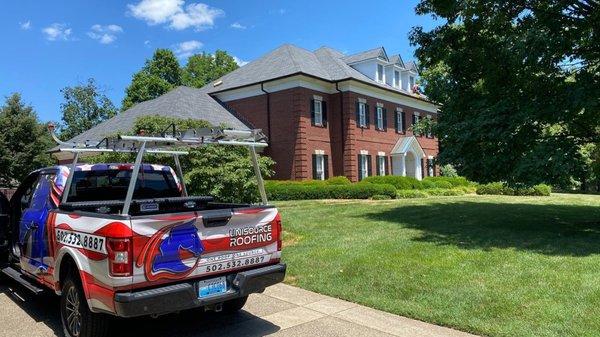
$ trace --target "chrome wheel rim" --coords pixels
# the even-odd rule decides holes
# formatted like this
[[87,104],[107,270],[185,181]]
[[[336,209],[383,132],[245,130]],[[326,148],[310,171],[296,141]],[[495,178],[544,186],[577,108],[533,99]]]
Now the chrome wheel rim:
[[75,287],[70,287],[66,295],[65,316],[64,320],[69,331],[71,335],[75,337],[79,336],[81,329],[81,314],[79,309],[80,303],[79,295]]

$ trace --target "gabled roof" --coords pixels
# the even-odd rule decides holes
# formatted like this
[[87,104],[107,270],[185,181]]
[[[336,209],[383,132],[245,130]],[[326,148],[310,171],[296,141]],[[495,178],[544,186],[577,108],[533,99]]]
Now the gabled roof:
[[390,153],[391,155],[398,154],[404,154],[408,152],[412,152],[418,157],[425,157],[426,154],[416,138],[417,137],[411,136],[405,136],[399,138],[395,145]]
[[204,120],[214,126],[225,125],[232,128],[239,129],[248,129],[250,128],[220,104],[213,98],[209,96],[206,89],[200,89],[183,86],[180,86],[154,99],[137,104],[129,109],[118,114],[112,118],[103,122],[75,137],[69,141],[82,142],[89,140],[100,140],[107,136],[123,132],[130,132],[133,128],[137,118],[143,116],[161,115],[166,116],[185,119],[190,118],[200,120]]
[[395,64],[403,68],[405,67],[405,65],[400,55],[398,53],[397,55],[393,55],[389,60],[390,63]]
[[410,61],[406,63],[406,69],[413,71],[417,73],[419,72],[416,63],[414,61]]
[[350,64],[367,60],[376,58],[380,58],[388,62],[387,52],[386,54],[384,47],[380,47],[373,49],[344,57],[343,56],[343,61]]

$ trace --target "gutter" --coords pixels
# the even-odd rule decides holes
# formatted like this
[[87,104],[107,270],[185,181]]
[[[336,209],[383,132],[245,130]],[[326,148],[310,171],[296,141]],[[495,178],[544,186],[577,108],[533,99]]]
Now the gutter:
[[264,83],[266,82],[262,82],[260,83],[261,87],[261,91],[266,94],[267,102],[267,124],[268,128],[267,135],[269,142],[272,142],[271,135],[271,118],[270,99],[270,93],[265,90],[264,87]]

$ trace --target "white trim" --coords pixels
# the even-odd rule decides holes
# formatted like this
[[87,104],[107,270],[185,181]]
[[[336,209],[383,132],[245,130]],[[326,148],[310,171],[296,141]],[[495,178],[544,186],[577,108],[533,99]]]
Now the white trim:
[[427,159],[432,159],[430,160],[434,159],[434,156],[430,156],[432,155],[428,156],[427,155]]
[[[425,102],[419,99],[406,96],[411,94],[394,93],[371,84],[367,84],[351,79],[339,83],[339,89],[342,91],[351,91],[361,95],[369,96],[378,99],[426,111],[437,114],[438,106],[432,103]],[[289,89],[297,87],[302,87],[328,94],[332,94],[337,93],[335,85],[336,84],[302,75],[296,75],[294,76],[285,78],[264,83],[264,89],[268,92],[275,92]],[[257,96],[266,94],[261,89],[260,83],[242,88],[228,90],[214,94],[219,100],[226,102],[234,100]],[[390,89],[395,89],[390,86]]]
[[314,100],[323,101],[323,97],[318,95],[313,95],[313,98]]
[[386,155],[385,152],[379,151],[378,154],[380,156],[385,156]]
[[363,155],[367,155],[370,153],[366,150],[360,150],[360,154]]
[[361,103],[362,103],[366,104],[367,102],[368,101],[364,98],[358,98],[358,102]]
[[323,150],[315,150],[315,154],[320,155],[324,155],[325,153],[325,151]]
[[397,107],[396,110],[398,112],[403,112],[403,108],[399,107]]
[[384,104],[379,102],[378,103],[377,101],[376,106],[379,107],[383,108],[384,106]]

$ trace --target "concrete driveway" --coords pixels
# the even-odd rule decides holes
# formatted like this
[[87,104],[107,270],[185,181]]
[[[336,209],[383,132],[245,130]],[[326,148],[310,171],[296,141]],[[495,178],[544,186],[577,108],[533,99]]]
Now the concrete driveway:
[[[227,315],[194,311],[164,316],[155,319],[147,318],[127,320],[117,319],[112,326],[112,336],[143,336],[147,337],[160,336],[194,337],[229,336],[359,336],[363,337],[378,336],[436,337],[440,336],[461,337],[474,336],[462,332],[390,314],[286,285],[281,284],[269,288],[264,294],[252,295],[243,311],[234,315]],[[58,297],[52,295],[36,297],[12,282],[0,277],[0,336],[28,337],[33,336],[62,336],[59,314]]]

